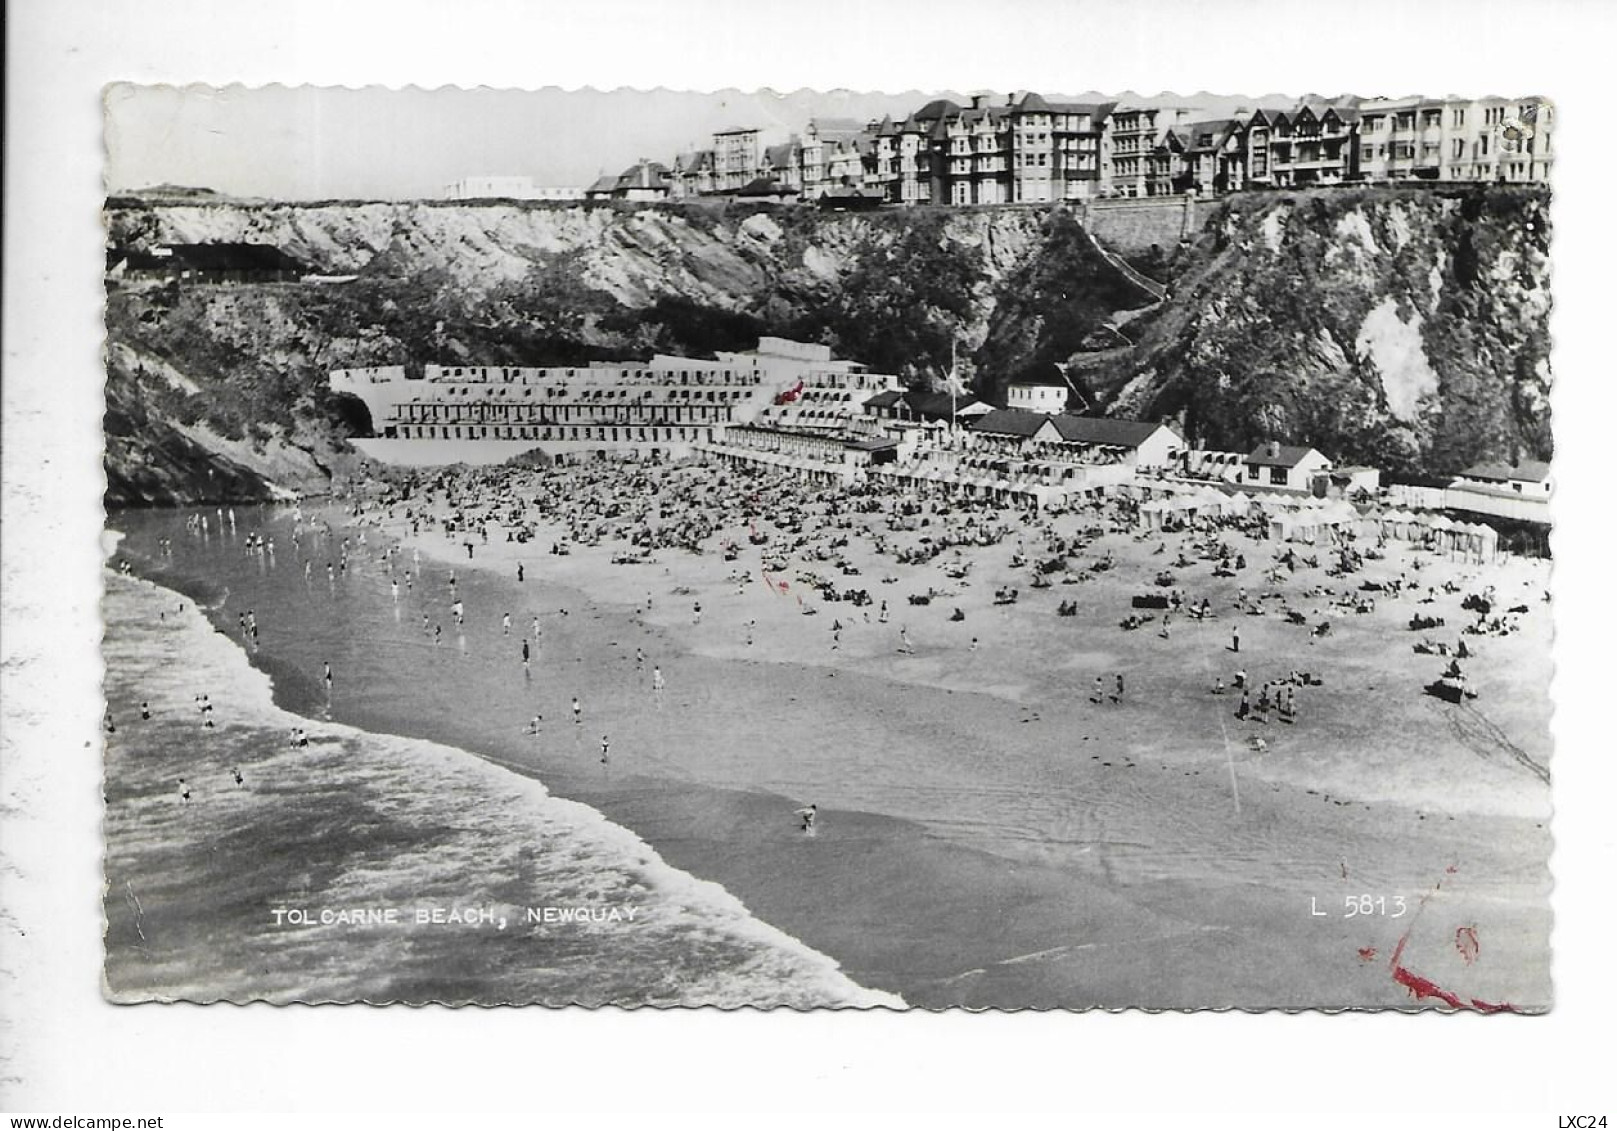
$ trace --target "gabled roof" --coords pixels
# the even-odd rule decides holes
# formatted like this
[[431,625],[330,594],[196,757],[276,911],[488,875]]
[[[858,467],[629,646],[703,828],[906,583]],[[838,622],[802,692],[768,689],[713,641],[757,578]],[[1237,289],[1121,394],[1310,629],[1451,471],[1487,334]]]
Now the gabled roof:
[[618,177],[610,175],[602,175],[586,189],[586,194],[609,193],[615,189],[618,183]]
[[1137,448],[1164,427],[1178,437],[1177,433],[1164,424],[1100,417],[1087,417],[1067,415],[1059,415],[1052,418],[1065,441],[1131,448]]
[[683,173],[692,173],[712,168],[714,163],[713,150],[699,150],[686,155],[682,155],[676,159],[676,170]]
[[910,116],[916,119],[932,119],[952,116],[960,113],[961,107],[950,99],[934,99]]
[[903,395],[902,390],[887,390],[871,396],[864,401],[864,407],[882,409],[891,408],[899,402]]
[[1511,482],[1545,482],[1549,479],[1550,463],[1533,460],[1522,460],[1514,465],[1484,462],[1474,465],[1460,472],[1461,477],[1488,481]]
[[1179,128],[1185,131],[1188,137],[1188,147],[1191,152],[1214,152],[1222,143],[1228,135],[1239,123],[1233,119],[1219,119],[1215,120],[1189,123]]
[[977,399],[969,395],[952,398],[948,393],[931,393],[918,390],[910,390],[903,394],[903,400],[913,414],[925,420],[947,420],[959,410],[977,403]]
[[999,435],[1006,435],[1030,438],[1054,418],[1046,414],[1014,409],[996,409],[983,415],[970,425],[975,431]]
[[1253,466],[1270,466],[1288,468],[1296,466],[1311,454],[1321,455],[1317,450],[1307,446],[1273,445],[1265,443],[1258,446],[1246,459],[1247,464]]
[[617,179],[615,187],[619,190],[654,188],[666,188],[670,175],[668,169],[659,162],[647,161],[637,163],[622,172]]
[[789,141],[778,145],[767,147],[765,151],[765,161],[769,164],[776,167],[790,165],[799,147],[796,141]]
[[1023,94],[1016,104],[1015,109],[1017,113],[1053,113],[1052,107],[1038,93],[1029,91]]

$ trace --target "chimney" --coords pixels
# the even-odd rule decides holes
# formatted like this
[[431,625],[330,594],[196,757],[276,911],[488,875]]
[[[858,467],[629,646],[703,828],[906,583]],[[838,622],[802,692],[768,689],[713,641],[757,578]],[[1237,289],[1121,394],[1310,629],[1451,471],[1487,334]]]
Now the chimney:
[[971,109],[976,110],[983,110],[988,108],[992,98],[992,94],[974,94],[971,98]]
[[1280,445],[1278,441],[1274,440],[1270,440],[1268,444],[1268,453],[1271,458],[1278,458],[1280,451]]

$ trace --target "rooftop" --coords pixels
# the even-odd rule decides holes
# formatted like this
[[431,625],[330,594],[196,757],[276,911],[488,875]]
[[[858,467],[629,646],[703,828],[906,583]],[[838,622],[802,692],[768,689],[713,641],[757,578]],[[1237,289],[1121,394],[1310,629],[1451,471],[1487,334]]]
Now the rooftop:
[[1136,448],[1166,425],[1112,418],[1059,415],[1052,418],[1063,438],[1070,442]]
[[1542,461],[1522,460],[1513,465],[1498,463],[1479,463],[1459,472],[1460,477],[1487,481],[1510,482],[1548,482],[1551,464]]
[[1295,467],[1311,454],[1320,455],[1315,448],[1304,446],[1296,446],[1269,443],[1259,445],[1246,459],[1246,463],[1253,466],[1268,466],[1288,468]]

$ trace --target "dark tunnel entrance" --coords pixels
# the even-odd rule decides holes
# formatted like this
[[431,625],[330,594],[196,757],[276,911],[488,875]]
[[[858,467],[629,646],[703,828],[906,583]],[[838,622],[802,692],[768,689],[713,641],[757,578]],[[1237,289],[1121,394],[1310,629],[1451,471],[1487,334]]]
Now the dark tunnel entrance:
[[376,436],[374,425],[369,408],[362,399],[354,395],[345,393],[337,393],[332,396],[331,403],[333,415],[349,438],[372,438]]

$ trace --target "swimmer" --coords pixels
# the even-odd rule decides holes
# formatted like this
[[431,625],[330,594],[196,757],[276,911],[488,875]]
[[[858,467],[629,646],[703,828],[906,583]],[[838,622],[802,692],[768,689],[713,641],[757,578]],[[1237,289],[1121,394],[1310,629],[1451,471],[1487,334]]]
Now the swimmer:
[[579,699],[575,696],[572,700],[571,705],[572,713],[575,721],[575,725],[581,724],[581,705]]
[[654,666],[653,675],[653,690],[660,693],[664,688],[664,679],[659,666]]
[[603,735],[601,741],[601,762],[604,764],[608,762],[609,756],[610,743],[607,736]]
[[231,771],[233,777],[236,784],[240,787],[244,786],[244,780],[238,768],[233,767]]
[[188,804],[191,798],[191,791],[185,780],[182,777],[179,781],[179,792],[183,804]]
[[141,718],[144,720],[149,720],[151,716],[149,706],[146,701],[142,701],[140,711]]

